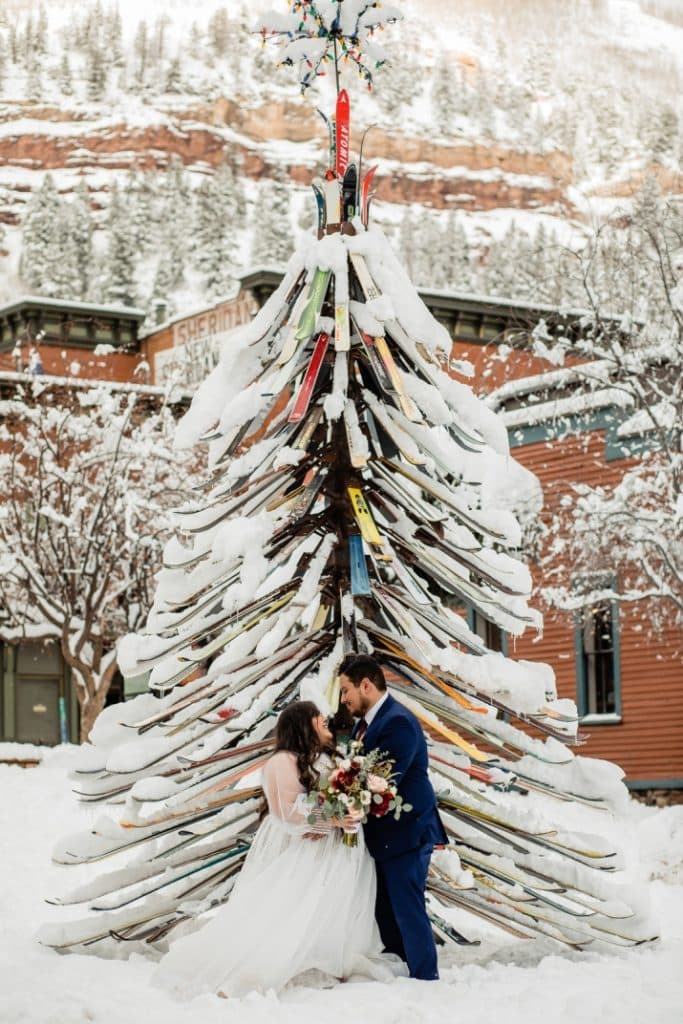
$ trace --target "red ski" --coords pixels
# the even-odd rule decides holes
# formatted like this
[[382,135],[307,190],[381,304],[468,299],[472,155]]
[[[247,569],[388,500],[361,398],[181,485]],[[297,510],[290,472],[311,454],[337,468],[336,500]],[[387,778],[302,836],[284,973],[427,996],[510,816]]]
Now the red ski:
[[338,178],[343,179],[345,173],[349,163],[350,147],[350,103],[347,91],[343,88],[338,95],[336,107],[336,171]]
[[288,422],[298,422],[305,416],[309,406],[313,392],[330,340],[329,334],[322,332],[318,336],[309,365],[295,399],[293,408],[288,418]]
[[370,190],[378,165],[374,165],[367,173],[362,183],[361,206],[361,217],[363,225],[367,227],[369,218],[369,212]]

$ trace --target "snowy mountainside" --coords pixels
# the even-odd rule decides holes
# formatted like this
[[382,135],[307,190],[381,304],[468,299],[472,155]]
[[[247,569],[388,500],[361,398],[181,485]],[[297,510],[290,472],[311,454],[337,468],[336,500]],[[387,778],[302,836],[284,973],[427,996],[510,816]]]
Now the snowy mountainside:
[[[253,28],[263,8],[286,9],[284,1],[245,3],[199,0],[191,5],[175,0],[52,0],[48,6],[26,0],[9,0],[0,11],[0,197],[1,301],[28,290],[69,297],[123,299],[173,312],[229,291],[237,275],[257,263],[282,263],[298,233],[311,227],[314,207],[306,186],[324,159],[324,129],[314,105],[331,109],[332,76],[322,80],[318,96],[299,97],[294,71],[278,67],[275,47],[260,49]],[[512,7],[501,0],[462,0],[456,6],[406,0],[404,22],[383,32],[382,44],[392,56],[392,67],[380,70],[371,96],[348,74],[354,114],[354,145],[370,123],[365,156],[379,165],[375,216],[396,239],[418,283],[503,294],[520,287],[501,272],[501,265],[533,261],[550,237],[569,244],[579,243],[587,226],[632,197],[649,171],[666,190],[680,190],[683,27],[670,15],[676,4],[617,0],[523,0]],[[79,188],[91,222],[86,232],[85,274],[65,266],[64,252],[78,248],[73,229]],[[50,185],[41,213],[57,227],[47,240],[29,216],[32,196]],[[536,299],[564,301],[560,272]],[[214,173],[224,162],[228,169],[217,184]],[[282,211],[277,218],[258,215],[273,207]],[[46,243],[59,258],[39,252]]]

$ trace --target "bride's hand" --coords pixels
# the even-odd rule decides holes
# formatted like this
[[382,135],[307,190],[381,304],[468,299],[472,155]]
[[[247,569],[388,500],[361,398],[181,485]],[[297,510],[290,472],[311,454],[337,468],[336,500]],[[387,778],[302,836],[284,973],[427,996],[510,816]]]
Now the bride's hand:
[[349,813],[342,818],[338,819],[330,819],[330,823],[336,827],[348,830],[352,830],[357,829],[360,825],[361,820],[363,816],[361,812],[354,810],[349,810]]

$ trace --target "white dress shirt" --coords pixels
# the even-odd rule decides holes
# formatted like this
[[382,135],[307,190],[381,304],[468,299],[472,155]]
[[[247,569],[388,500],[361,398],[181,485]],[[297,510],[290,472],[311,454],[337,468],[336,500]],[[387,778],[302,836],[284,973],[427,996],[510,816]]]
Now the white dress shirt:
[[368,728],[375,717],[379,710],[386,700],[388,696],[388,691],[386,691],[378,701],[367,711],[363,717],[366,723]]

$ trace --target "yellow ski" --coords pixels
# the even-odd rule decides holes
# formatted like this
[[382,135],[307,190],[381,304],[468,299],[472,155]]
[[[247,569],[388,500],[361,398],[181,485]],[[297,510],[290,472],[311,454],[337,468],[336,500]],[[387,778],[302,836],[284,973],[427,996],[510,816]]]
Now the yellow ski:
[[355,487],[348,487],[347,489],[354,513],[357,522],[363,538],[366,542],[372,545],[382,547],[384,542],[377,528],[368,506],[360,489]]
[[412,399],[408,396],[401,376],[385,337],[378,336],[374,338],[375,345],[391,381],[392,385],[398,396],[403,413],[411,422],[420,422],[422,418]]

